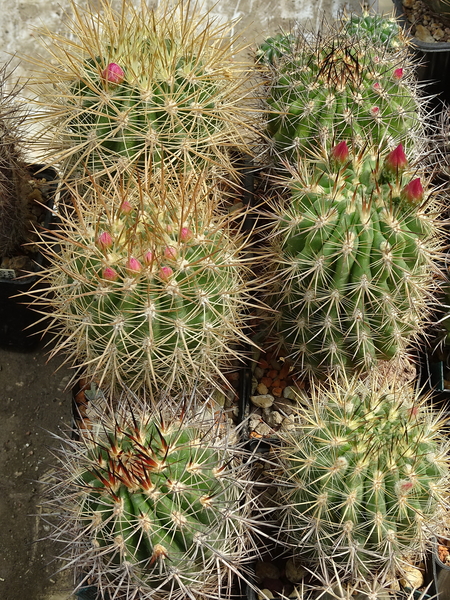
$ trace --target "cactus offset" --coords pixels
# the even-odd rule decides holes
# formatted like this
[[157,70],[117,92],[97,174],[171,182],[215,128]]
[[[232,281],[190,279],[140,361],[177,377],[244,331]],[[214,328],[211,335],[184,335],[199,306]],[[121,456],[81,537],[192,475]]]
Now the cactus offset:
[[[42,274],[42,280],[47,283],[47,298],[41,288],[36,294],[36,306],[44,306],[41,312],[50,316],[61,340],[52,353],[66,351],[71,361],[84,367],[88,376],[97,377],[106,388],[126,385],[133,390],[175,385],[192,385],[194,380],[207,381],[222,376],[222,370],[238,354],[232,345],[244,339],[246,306],[250,301],[250,290],[254,284],[246,282],[248,260],[242,251],[248,239],[239,233],[235,217],[213,217],[210,210],[211,196],[219,193],[216,188],[210,189],[201,175],[192,175],[186,178],[158,179],[138,188],[119,189],[113,186],[109,192],[94,187],[90,198],[73,196],[78,216],[77,222],[67,221],[53,238],[44,236],[41,245],[51,264]],[[236,228],[230,236],[234,222]]]
[[251,503],[248,480],[249,462],[243,463],[241,449],[232,446],[224,421],[211,422],[203,415],[184,410],[182,418],[164,408],[164,417],[149,411],[128,396],[121,399],[112,414],[99,414],[91,430],[81,429],[79,441],[65,439],[59,466],[52,478],[48,502],[59,521],[53,536],[65,545],[64,557],[82,579],[97,587],[100,598],[178,599],[191,598],[230,598],[233,575],[251,558],[248,534]]
[[405,48],[396,53],[380,44],[373,43],[359,27],[352,36],[338,30],[315,35],[312,40],[297,32],[293,38],[286,35],[277,42],[276,53],[272,49],[263,74],[268,86],[262,101],[267,114],[267,135],[274,148],[285,159],[295,159],[316,148],[318,141],[329,149],[331,144],[344,139],[363,146],[368,140],[375,145],[387,145],[401,142],[409,149],[418,145],[423,132],[423,117],[417,95],[412,65]]
[[384,156],[367,153],[351,154],[345,142],[340,142],[324,161],[303,165],[286,179],[287,197],[273,204],[277,221],[272,239],[273,259],[268,261],[268,269],[273,281],[271,303],[278,311],[273,328],[277,335],[279,346],[286,347],[289,358],[304,372],[315,376],[348,369],[368,370],[378,361],[402,356],[411,342],[423,331],[440,275],[439,261],[444,241],[443,224],[438,221],[434,194],[424,190],[420,178],[409,175],[406,166],[406,157],[401,146]]
[[230,149],[248,153],[252,136],[250,101],[249,66],[232,59],[238,50],[230,32],[234,24],[216,25],[208,13],[202,15],[196,3],[178,3],[174,6],[164,3],[154,10],[142,3],[139,10],[125,0],[121,12],[116,12],[106,0],[101,2],[102,11],[97,17],[73,5],[75,16],[70,24],[77,41],[62,38],[48,31],[44,32],[44,41],[54,56],[56,65],[51,73],[46,66],[43,77],[46,86],[38,88],[38,102],[42,107],[42,114],[36,118],[44,124],[51,139],[46,148],[57,147],[46,154],[48,160],[63,162],[66,177],[85,176],[85,168],[90,173],[131,173],[139,169],[156,169],[164,162],[178,168],[182,172],[197,166],[204,168],[207,163],[234,173],[229,156]]
[[407,45],[409,40],[404,33],[402,28],[395,16],[389,17],[368,11],[364,10],[362,15],[356,14],[351,14],[342,18],[342,24],[345,34],[350,37],[355,36],[361,37],[363,36],[374,44],[387,47],[394,51]]
[[333,564],[343,579],[360,581],[370,573],[390,579],[401,573],[407,558],[421,559],[428,543],[437,532],[442,517],[449,478],[449,444],[445,439],[443,418],[428,406],[429,398],[421,398],[412,388],[400,387],[376,378],[371,383],[356,380],[340,383],[332,380],[328,386],[313,386],[311,404],[300,409],[300,423],[293,432],[281,434],[282,444],[278,452],[280,469],[276,477],[281,520],[283,524],[281,532],[285,540],[296,545],[297,556],[333,572]]

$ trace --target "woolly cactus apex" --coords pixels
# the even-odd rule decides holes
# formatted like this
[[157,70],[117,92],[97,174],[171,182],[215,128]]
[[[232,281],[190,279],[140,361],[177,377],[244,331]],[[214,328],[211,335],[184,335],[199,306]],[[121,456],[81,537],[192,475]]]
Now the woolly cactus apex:
[[397,387],[384,380],[372,385],[355,379],[339,383],[333,379],[325,386],[313,386],[310,405],[299,408],[299,424],[295,430],[281,433],[282,443],[278,452],[279,468],[276,474],[281,532],[287,542],[295,546],[299,559],[312,562],[317,570],[336,567],[343,580],[362,581],[370,572],[389,579],[402,572],[406,557],[421,559],[428,543],[442,525],[444,502],[449,480],[449,444],[444,433],[444,419],[429,406],[430,398],[421,397],[412,387]]
[[[50,266],[43,272],[35,303],[38,310],[52,319],[52,328],[59,340],[52,354],[64,351],[68,354],[68,361],[84,368],[86,375],[97,379],[106,391],[125,385],[133,391],[182,387],[188,389],[197,381],[217,383],[234,358],[240,358],[237,342],[246,340],[246,313],[256,282],[249,283],[248,237],[239,233],[238,217],[212,217],[210,197],[218,194],[217,189],[210,189],[201,175],[185,178],[155,179],[144,186],[105,190],[94,188],[88,201],[73,190],[73,201],[79,217],[75,223],[68,219],[56,234],[42,235],[41,249],[49,256]],[[125,201],[133,210],[122,211]]]
[[284,159],[295,161],[316,148],[318,142],[329,150],[337,141],[346,140],[362,147],[369,142],[377,145],[394,146],[400,142],[409,150],[419,150],[420,141],[424,134],[423,121],[425,117],[418,98],[413,66],[405,48],[397,52],[387,51],[384,45],[373,43],[358,27],[352,36],[338,27],[322,33],[307,35],[300,31],[295,32],[294,40],[285,37],[286,46],[267,63],[263,75],[266,84],[262,104],[267,116],[268,149]]
[[100,598],[135,598],[140,600],[220,599],[231,598],[234,578],[254,554],[249,540],[251,500],[249,470],[251,461],[243,461],[244,451],[233,443],[224,418],[214,421],[181,405],[179,398],[174,401],[179,413],[167,410],[167,404],[174,403],[173,397],[159,412],[150,411],[128,396],[120,401],[113,414],[99,414],[91,430],[79,430],[79,442],[64,438],[58,467],[51,478],[48,500],[52,512],[59,520],[52,536],[66,547],[63,556],[78,575],[79,587],[85,586],[87,581],[98,588]]
[[348,160],[341,164],[335,160],[336,146],[329,157],[292,169],[273,206],[276,223],[271,240],[272,251],[267,268],[267,279],[273,281],[266,300],[276,309],[272,330],[278,344],[300,371],[313,377],[322,377],[332,372],[369,370],[380,360],[400,358],[423,330],[442,276],[440,265],[445,238],[443,223],[438,221],[439,211],[435,205],[435,194],[418,178],[411,179],[407,170],[386,168],[386,160],[392,165],[395,153],[397,166],[403,156],[398,150],[388,155],[350,152]]
[[254,136],[253,85],[250,70],[251,64],[236,60],[240,47],[239,39],[232,34],[235,22],[219,25],[205,13],[201,13],[198,3],[161,2],[155,10],[142,3],[136,9],[131,1],[125,0],[117,13],[107,0],[100,0],[101,12],[95,14],[72,3],[73,17],[69,17],[72,36],[66,39],[48,30],[42,30],[42,42],[52,53],[54,60],[50,71],[47,64],[41,64],[42,80],[38,87],[36,101],[40,108],[38,120],[47,137],[45,160],[62,164],[66,179],[99,176],[110,173],[130,174],[139,171],[158,169],[163,163],[177,167],[181,172],[208,165],[225,170],[228,179],[235,179],[238,175],[230,160],[230,150],[249,154]]

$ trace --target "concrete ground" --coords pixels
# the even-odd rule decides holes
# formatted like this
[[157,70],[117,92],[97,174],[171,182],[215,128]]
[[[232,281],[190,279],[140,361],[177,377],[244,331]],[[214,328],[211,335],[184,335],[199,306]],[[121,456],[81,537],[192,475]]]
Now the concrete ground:
[[0,597],[4,600],[65,600],[71,596],[71,574],[67,572],[64,576],[56,573],[60,565],[55,559],[60,549],[54,543],[44,539],[48,533],[48,527],[40,517],[42,510],[40,506],[40,479],[54,462],[48,447],[56,446],[51,434],[71,424],[71,393],[64,389],[70,377],[69,371],[63,368],[55,373],[58,364],[55,360],[47,365],[45,348],[41,343],[35,351],[25,353],[0,349],[0,583]]

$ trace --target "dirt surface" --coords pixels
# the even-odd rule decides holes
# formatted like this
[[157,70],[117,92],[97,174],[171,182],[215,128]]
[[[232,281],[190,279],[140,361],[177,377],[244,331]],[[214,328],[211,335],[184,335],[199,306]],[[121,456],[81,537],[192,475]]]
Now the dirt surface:
[[48,527],[39,515],[42,511],[39,506],[41,487],[38,481],[54,462],[48,448],[57,445],[50,432],[56,433],[71,424],[71,393],[65,389],[71,373],[65,367],[55,373],[59,363],[55,359],[46,365],[46,350],[42,341],[36,350],[27,353],[0,349],[0,579],[0,599],[5,600],[62,600],[70,596],[70,572],[63,576],[55,574],[60,565],[54,558],[60,549],[50,540],[36,541],[46,536]]

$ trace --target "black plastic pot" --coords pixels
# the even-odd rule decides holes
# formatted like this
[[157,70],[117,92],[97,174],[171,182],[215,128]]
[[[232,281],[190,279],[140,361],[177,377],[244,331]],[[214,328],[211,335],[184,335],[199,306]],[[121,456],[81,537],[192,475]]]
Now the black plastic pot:
[[[437,95],[440,100],[445,100],[450,102],[450,79],[448,75],[450,67],[450,42],[438,42],[434,43],[424,42],[414,37],[411,40],[411,45],[421,63],[417,70],[417,76],[420,81],[427,84],[424,88],[428,94]],[[393,0],[394,12],[400,23],[407,31],[410,26],[404,14],[402,0]]]
[[[39,342],[38,329],[35,325],[39,317],[38,313],[28,308],[26,294],[37,280],[39,271],[44,267],[44,256],[38,253],[34,258],[34,274],[19,279],[13,269],[0,269],[0,346],[7,349],[19,351],[32,351]],[[48,183],[43,193],[47,208],[42,226],[47,229],[51,227],[53,222],[53,216],[52,212],[57,185],[56,181],[57,173],[53,168],[47,168],[43,165],[30,165],[28,169],[31,175],[39,178],[46,179]],[[20,294],[21,298],[15,297]]]
[[438,552],[438,543],[435,539],[432,557],[432,569],[436,595],[438,600],[450,600],[450,566],[444,563],[439,559]]

